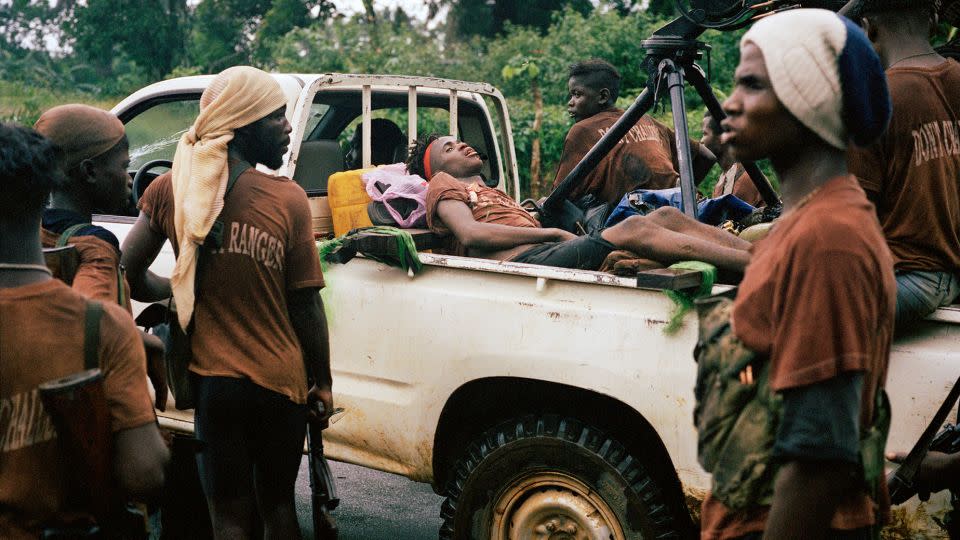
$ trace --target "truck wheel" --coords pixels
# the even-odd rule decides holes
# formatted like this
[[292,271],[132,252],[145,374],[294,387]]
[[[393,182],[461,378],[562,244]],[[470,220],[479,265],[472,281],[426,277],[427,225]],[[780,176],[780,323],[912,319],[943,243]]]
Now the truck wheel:
[[622,540],[642,538],[681,538],[681,533],[662,489],[656,485],[643,464],[622,444],[605,433],[574,418],[545,415],[515,418],[487,431],[472,442],[455,466],[441,510],[440,539],[473,540],[575,539],[580,540]]

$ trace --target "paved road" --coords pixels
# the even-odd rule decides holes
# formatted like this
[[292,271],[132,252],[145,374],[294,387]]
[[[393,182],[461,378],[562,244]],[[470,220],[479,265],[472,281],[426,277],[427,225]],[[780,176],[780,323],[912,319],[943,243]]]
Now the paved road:
[[[334,513],[340,528],[339,540],[432,540],[437,538],[439,523],[439,510],[442,498],[434,494],[430,485],[413,482],[404,477],[336,462],[330,462],[332,472],[336,476],[341,503]],[[307,458],[303,458],[296,488],[298,513],[305,540],[313,539],[311,518],[310,491],[307,472]]]

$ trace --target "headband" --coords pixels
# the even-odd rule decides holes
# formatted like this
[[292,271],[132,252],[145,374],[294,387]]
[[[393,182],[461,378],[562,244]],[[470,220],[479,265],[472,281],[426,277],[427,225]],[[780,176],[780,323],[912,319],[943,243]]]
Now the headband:
[[425,179],[428,181],[432,178],[432,173],[430,163],[430,156],[432,145],[436,140],[428,142],[425,152],[423,160],[424,170],[426,177]]

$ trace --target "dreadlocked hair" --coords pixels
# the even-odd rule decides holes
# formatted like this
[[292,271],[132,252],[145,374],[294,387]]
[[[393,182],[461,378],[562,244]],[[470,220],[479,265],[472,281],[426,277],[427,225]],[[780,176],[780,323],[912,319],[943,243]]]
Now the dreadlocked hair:
[[426,173],[424,165],[424,158],[426,151],[430,144],[437,140],[441,136],[435,133],[432,133],[426,137],[418,138],[411,144],[408,150],[408,157],[406,163],[408,173],[419,176],[429,181],[430,179],[426,177]]

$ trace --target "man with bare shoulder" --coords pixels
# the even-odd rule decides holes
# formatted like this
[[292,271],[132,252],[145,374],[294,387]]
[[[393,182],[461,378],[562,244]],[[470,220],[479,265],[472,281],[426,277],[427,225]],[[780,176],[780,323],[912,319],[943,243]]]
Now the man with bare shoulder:
[[[37,539],[45,528],[84,527],[90,516],[65,507],[66,490],[58,464],[62,458],[52,421],[41,402],[38,385],[83,371],[87,361],[85,350],[93,340],[85,340],[89,301],[83,296],[52,276],[44,264],[40,235],[41,214],[49,193],[61,182],[52,143],[30,129],[0,123],[0,360],[0,538],[16,540]],[[97,334],[96,360],[102,373],[112,432],[116,481],[124,493],[140,500],[156,496],[164,482],[164,468],[168,454],[159,433],[146,382],[144,351],[137,331],[128,313],[112,301],[103,301]]]
[[428,227],[438,234],[452,234],[452,244],[446,247],[454,254],[541,265],[596,270],[612,250],[622,249],[665,264],[691,259],[705,261],[723,269],[742,272],[749,260],[749,243],[725,231],[697,222],[671,207],[661,208],[646,216],[632,216],[612,227],[579,237],[560,229],[542,227],[536,219],[502,191],[486,186],[480,176],[482,160],[474,149],[450,136],[432,136],[416,142],[407,163],[409,172],[429,179],[426,201]]

